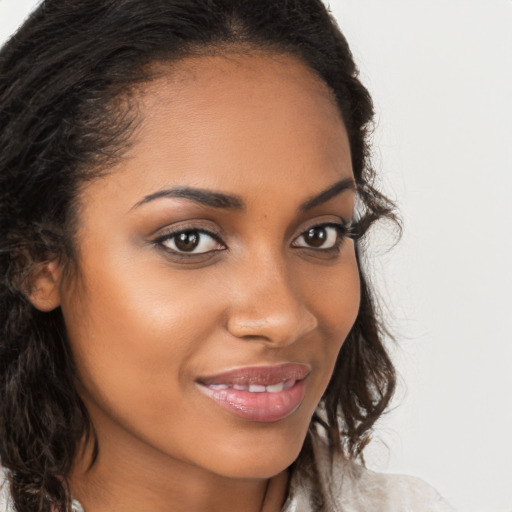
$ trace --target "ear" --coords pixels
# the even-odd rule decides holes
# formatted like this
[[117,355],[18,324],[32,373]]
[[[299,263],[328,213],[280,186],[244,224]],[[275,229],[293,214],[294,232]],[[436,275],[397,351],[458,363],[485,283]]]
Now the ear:
[[60,305],[60,286],[62,275],[62,269],[58,259],[53,261],[41,263],[36,266],[27,283],[27,295],[32,305],[41,311],[48,312],[56,308]]

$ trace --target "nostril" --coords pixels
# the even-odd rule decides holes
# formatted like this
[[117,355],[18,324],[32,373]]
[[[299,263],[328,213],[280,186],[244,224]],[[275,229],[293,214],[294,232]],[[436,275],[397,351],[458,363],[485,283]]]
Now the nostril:
[[250,334],[248,335],[244,335],[243,338],[249,341],[254,340],[258,340],[265,336],[258,335],[254,335]]
[[315,329],[318,324],[316,317],[307,309],[297,307],[278,314],[262,310],[256,311],[255,309],[245,310],[239,309],[235,311],[231,310],[226,326],[231,335],[243,340],[248,341],[260,342],[277,346],[285,346],[291,344],[300,339]]

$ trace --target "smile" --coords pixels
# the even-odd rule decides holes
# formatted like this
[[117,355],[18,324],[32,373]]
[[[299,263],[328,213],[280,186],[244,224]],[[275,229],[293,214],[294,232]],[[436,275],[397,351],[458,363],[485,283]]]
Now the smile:
[[289,363],[277,366],[241,368],[216,375],[198,379],[197,383],[201,391],[214,401],[217,405],[239,417],[252,421],[263,422],[274,422],[285,418],[298,409],[304,398],[306,387],[305,381],[311,370],[308,364],[297,363]]
[[291,388],[296,382],[296,380],[289,380],[272,385],[248,384],[244,385],[240,384],[235,384],[231,385],[227,384],[212,384],[207,387],[215,391],[219,390],[228,389],[232,388],[239,391],[247,391],[253,393],[271,392],[272,393],[279,392]]

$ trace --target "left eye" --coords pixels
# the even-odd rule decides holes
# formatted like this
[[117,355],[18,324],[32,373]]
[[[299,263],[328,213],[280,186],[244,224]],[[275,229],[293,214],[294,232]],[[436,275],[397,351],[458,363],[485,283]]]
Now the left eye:
[[310,228],[295,239],[292,245],[295,247],[303,247],[315,249],[330,249],[336,247],[340,241],[342,226],[326,225],[318,225]]
[[206,232],[195,229],[185,230],[165,235],[156,240],[156,242],[173,252],[179,253],[196,254],[201,254],[221,250],[225,248],[214,236]]

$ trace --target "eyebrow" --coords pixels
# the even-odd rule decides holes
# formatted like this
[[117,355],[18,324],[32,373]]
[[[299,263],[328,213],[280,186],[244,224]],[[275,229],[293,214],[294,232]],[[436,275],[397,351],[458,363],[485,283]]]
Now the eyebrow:
[[[161,190],[146,196],[132,207],[132,210],[157,199],[166,198],[170,198],[187,199],[200,204],[219,209],[238,210],[242,210],[246,207],[243,200],[240,196],[202,189],[190,187],[177,187],[175,188]],[[305,212],[328,201],[334,197],[347,190],[357,191],[357,187],[353,179],[349,177],[337,182],[325,190],[309,198],[299,206],[299,210]]]
[[137,208],[149,202],[162,198],[181,198],[190,200],[194,202],[215,208],[234,210],[243,210],[245,206],[243,201],[239,196],[201,189],[189,187],[178,187],[170,189],[161,190],[146,196],[142,200],[135,204],[133,208]]
[[355,181],[350,177],[349,177],[335,183],[325,190],[311,197],[300,205],[299,209],[304,212],[308,211],[326,202],[345,191],[350,190],[356,192],[357,188]]

